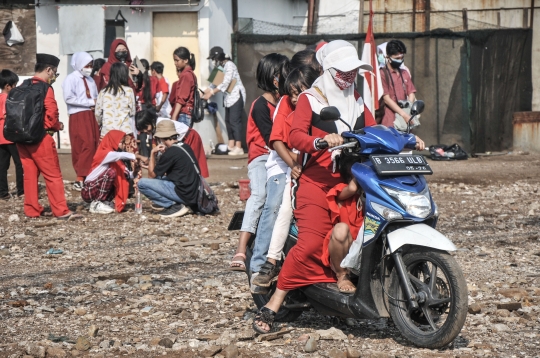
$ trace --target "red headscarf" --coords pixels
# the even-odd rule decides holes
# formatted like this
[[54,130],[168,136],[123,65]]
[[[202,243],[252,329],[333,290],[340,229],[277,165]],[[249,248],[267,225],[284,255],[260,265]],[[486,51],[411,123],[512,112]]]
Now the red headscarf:
[[[125,164],[120,160],[109,164],[111,168],[115,169],[117,174],[114,182],[115,192],[115,207],[117,212],[121,212],[124,208],[129,194],[129,183],[125,176]],[[104,160],[108,153],[115,151],[119,148],[119,142],[120,144],[126,135],[123,131],[115,130],[111,130],[105,135],[98,148],[93,158],[92,165],[92,170],[99,166]]]
[[[109,56],[106,63],[102,67],[100,71],[100,78],[98,90],[101,91],[108,83],[110,76],[110,71],[112,64],[120,62],[115,56],[115,52],[116,48],[120,45],[124,45],[126,48],[128,53],[125,64],[129,67],[132,63],[132,59],[130,53],[130,51],[125,40],[121,39],[115,39],[112,43],[110,47]],[[129,86],[135,89],[133,82],[129,78]]]

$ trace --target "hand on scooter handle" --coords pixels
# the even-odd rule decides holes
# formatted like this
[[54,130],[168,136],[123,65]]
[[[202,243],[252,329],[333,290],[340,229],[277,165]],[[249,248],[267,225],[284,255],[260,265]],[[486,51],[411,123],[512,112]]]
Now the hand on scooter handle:
[[342,136],[339,134],[334,133],[330,133],[325,136],[321,142],[323,141],[327,143],[329,145],[326,147],[330,148],[338,146],[343,144],[344,141]]

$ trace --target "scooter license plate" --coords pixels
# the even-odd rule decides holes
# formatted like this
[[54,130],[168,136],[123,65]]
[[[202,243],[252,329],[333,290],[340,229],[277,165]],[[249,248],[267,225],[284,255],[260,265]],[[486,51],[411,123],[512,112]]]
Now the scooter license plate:
[[422,155],[406,154],[401,154],[399,155],[371,155],[370,159],[378,175],[403,175],[418,174],[431,175],[433,172],[430,166]]

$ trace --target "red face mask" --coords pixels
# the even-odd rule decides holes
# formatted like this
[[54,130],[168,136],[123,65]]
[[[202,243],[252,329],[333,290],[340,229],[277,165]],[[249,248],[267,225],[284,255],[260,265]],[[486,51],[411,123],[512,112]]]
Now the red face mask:
[[334,81],[340,90],[344,90],[348,88],[353,85],[357,75],[358,71],[357,69],[352,70],[347,72],[343,72],[333,68],[332,69],[331,67],[330,72],[334,80]]

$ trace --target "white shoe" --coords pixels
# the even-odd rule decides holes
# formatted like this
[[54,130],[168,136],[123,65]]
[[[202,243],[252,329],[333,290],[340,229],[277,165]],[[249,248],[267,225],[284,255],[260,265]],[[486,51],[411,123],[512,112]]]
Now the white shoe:
[[235,156],[239,155],[243,155],[245,154],[242,148],[237,147],[235,146],[232,150],[228,152],[228,155]]
[[114,212],[115,210],[106,204],[102,202],[98,201],[93,201],[90,206],[90,213],[103,214],[109,214]]

